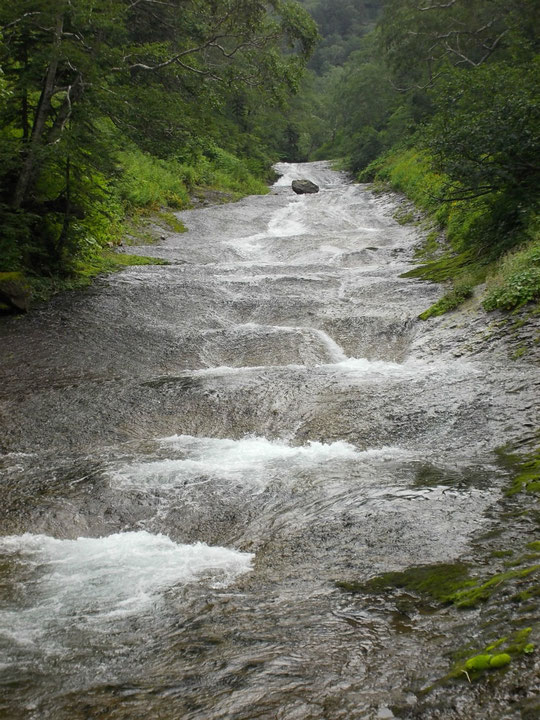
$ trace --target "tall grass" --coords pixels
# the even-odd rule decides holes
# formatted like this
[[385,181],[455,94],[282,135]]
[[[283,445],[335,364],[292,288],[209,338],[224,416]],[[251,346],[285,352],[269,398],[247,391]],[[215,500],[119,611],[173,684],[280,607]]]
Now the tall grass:
[[201,155],[193,161],[193,166],[179,162],[173,158],[164,160],[141,152],[136,147],[121,153],[117,189],[121,200],[128,209],[141,208],[157,209],[162,206],[179,209],[189,206],[190,193],[194,188],[202,186],[231,192],[237,197],[250,194],[263,194],[268,191],[266,184],[250,172],[246,162],[219,148],[212,148],[207,155]]
[[448,201],[444,198],[448,180],[445,176],[434,171],[428,155],[414,148],[389,150],[378,158],[362,172],[359,179],[387,183],[394,189],[404,193],[430,217],[447,240],[446,248],[438,248],[440,256],[405,274],[438,282],[451,281],[453,286],[444,298],[419,316],[424,319],[452,309],[471,296],[474,286],[487,280],[487,291],[483,306],[488,310],[500,309],[511,310],[532,301],[540,299],[540,246],[538,217],[531,207],[516,220],[513,201],[501,193],[495,193],[468,201]]
[[536,228],[535,238],[529,243],[517,250],[505,254],[487,278],[487,292],[483,303],[486,310],[490,311],[495,309],[512,310],[520,307],[530,302],[540,300],[540,234]]

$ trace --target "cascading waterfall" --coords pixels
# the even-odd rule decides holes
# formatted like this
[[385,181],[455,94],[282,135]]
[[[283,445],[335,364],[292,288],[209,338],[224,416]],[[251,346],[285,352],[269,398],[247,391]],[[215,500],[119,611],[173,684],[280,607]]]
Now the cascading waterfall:
[[[26,318],[0,328],[4,389],[0,394],[6,424],[0,466],[5,507],[0,544],[0,666],[3,672],[1,710],[9,720],[160,717],[166,720],[342,719],[395,717],[389,706],[415,706],[421,684],[444,675],[460,620],[449,612],[443,617],[385,615],[378,599],[356,601],[336,587],[336,578],[362,579],[417,563],[452,562],[467,552],[473,532],[490,527],[489,515],[504,475],[495,462],[493,449],[524,434],[536,420],[534,368],[479,351],[471,358],[464,349],[475,330],[443,319],[432,327],[415,319],[442,291],[435,285],[399,277],[411,265],[417,230],[394,222],[392,201],[375,195],[322,163],[276,166],[281,176],[268,196],[247,198],[234,204],[180,213],[190,231],[139,251],[169,259],[171,265],[138,267],[98,282],[91,291],[57,299]],[[307,177],[322,186],[318,195],[295,197],[289,185],[297,177]],[[439,651],[428,652],[433,637]]]

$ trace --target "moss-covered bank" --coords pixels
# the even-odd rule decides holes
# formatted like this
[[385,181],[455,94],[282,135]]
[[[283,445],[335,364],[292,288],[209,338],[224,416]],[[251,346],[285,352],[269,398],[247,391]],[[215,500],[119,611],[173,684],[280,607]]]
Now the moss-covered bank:
[[251,194],[264,194],[268,192],[264,168],[215,147],[210,158],[202,154],[195,167],[173,160],[158,159],[133,147],[118,155],[117,177],[112,179],[96,175],[94,179],[96,195],[91,211],[83,213],[72,229],[76,242],[58,248],[56,263],[45,262],[37,238],[15,246],[6,232],[0,240],[0,275],[6,278],[16,273],[18,286],[26,288],[26,300],[17,304],[4,300],[0,302],[0,314],[26,311],[34,301],[45,301],[57,293],[86,287],[97,275],[118,271],[128,265],[167,264],[159,259],[115,252],[115,248],[124,245],[142,245],[158,241],[163,235],[187,231],[175,213],[206,201],[207,196],[219,198],[218,202],[231,202]]
[[443,298],[419,315],[424,320],[455,308],[472,295],[475,286],[486,283],[482,299],[485,310],[514,310],[530,303],[540,302],[540,222],[537,206],[521,206],[518,199],[499,192],[485,195],[465,201],[444,200],[449,181],[448,177],[434,171],[430,157],[424,152],[414,148],[389,151],[370,164],[360,175],[361,180],[374,182],[376,188],[388,187],[404,193],[425,215],[426,240],[417,257],[420,265],[404,275],[449,284],[448,292]]
[[[439,684],[457,680],[467,682],[479,681],[519,661],[531,666],[540,638],[539,608],[540,590],[540,542],[537,532],[540,515],[538,496],[540,492],[540,467],[538,437],[531,437],[522,448],[504,448],[498,452],[500,464],[508,473],[508,480],[491,515],[495,520],[490,530],[474,536],[466,559],[452,562],[412,566],[401,571],[384,573],[364,580],[340,579],[335,584],[345,592],[353,594],[365,605],[374,594],[380,598],[376,606],[405,615],[410,619],[424,616],[441,617],[442,622],[452,614],[457,632],[453,651],[448,652],[448,672],[440,678]],[[463,637],[470,637],[469,641],[463,644]]]

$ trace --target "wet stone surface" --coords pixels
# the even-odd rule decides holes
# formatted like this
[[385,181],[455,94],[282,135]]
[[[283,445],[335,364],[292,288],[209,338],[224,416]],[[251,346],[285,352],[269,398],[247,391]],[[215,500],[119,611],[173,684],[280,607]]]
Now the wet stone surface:
[[[381,595],[345,592],[335,580],[362,582],[378,574],[419,565],[462,562],[481,569],[494,548],[522,545],[534,536],[534,519],[522,498],[503,499],[509,476],[493,452],[502,445],[530,438],[538,423],[539,375],[531,354],[512,361],[505,332],[476,307],[422,324],[416,317],[443,293],[437,285],[399,277],[412,266],[418,231],[393,220],[394,203],[321,164],[281,165],[282,176],[269,195],[178,214],[189,230],[143,250],[174,263],[168,266],[137,267],[98,282],[86,292],[62,296],[24,318],[6,320],[0,327],[0,470],[4,510],[0,523],[0,712],[9,719],[52,720],[162,718],[166,720],[343,720],[389,718],[521,719],[534,710],[534,657],[524,657],[473,685],[461,680],[437,684],[453,667],[455,653],[465,646],[479,650],[512,623],[534,623],[534,612],[507,599],[463,613],[453,607],[419,602],[404,590]],[[321,188],[318,194],[296,196],[289,187],[294,177],[308,177]]]

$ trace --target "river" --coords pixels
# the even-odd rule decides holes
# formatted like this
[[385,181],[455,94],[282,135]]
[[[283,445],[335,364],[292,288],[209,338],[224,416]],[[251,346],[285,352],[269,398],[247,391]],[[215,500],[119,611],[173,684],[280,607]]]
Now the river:
[[[419,229],[394,221],[398,200],[355,184],[323,163],[277,166],[281,176],[269,195],[178,213],[190,232],[170,235],[158,245],[125,250],[166,258],[170,265],[135,267],[98,281],[87,291],[63,295],[25,317],[10,319],[0,325],[1,405],[0,463],[4,510],[0,524],[0,709],[7,720],[256,720],[325,720],[499,717],[497,696],[461,684],[441,689],[432,702],[420,690],[448,672],[451,650],[474,630],[472,622],[452,609],[409,616],[379,597],[355,596],[337,587],[336,580],[360,580],[408,566],[472,558],[474,538],[492,528],[507,477],[493,453],[498,446],[525,438],[537,424],[538,366],[509,359],[503,338],[485,343],[486,320],[471,311],[422,323],[416,317],[442,294],[441,286],[399,276],[412,267]],[[317,195],[294,196],[289,185],[294,177],[307,177],[322,186]],[[488,714],[478,714],[479,697],[484,697]],[[504,718],[522,717],[506,708]]]

